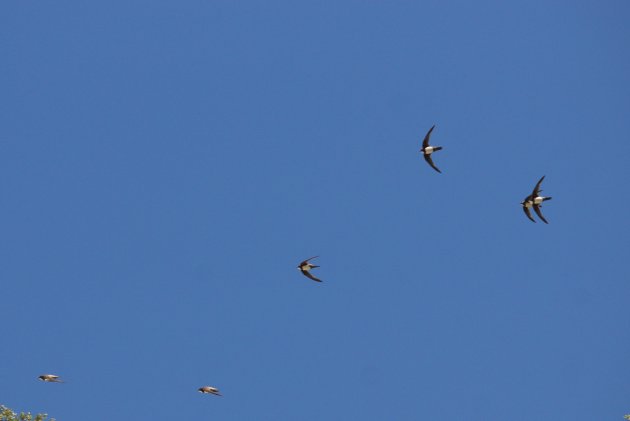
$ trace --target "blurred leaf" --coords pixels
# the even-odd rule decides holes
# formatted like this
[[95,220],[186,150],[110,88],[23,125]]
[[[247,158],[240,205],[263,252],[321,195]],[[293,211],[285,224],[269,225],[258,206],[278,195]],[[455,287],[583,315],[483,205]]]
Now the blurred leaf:
[[[47,414],[37,414],[33,419],[33,415],[30,412],[26,413],[22,412],[18,415],[10,409],[3,405],[0,405],[0,421],[45,421],[49,418]],[[56,421],[52,418],[47,421]]]

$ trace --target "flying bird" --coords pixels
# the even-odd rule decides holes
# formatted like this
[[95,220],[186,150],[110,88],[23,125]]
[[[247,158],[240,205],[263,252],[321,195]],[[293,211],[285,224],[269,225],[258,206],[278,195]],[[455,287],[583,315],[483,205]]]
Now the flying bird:
[[43,374],[38,377],[41,381],[48,382],[54,382],[63,383],[63,382],[59,377],[59,376],[51,374]]
[[219,396],[222,396],[218,389],[214,387],[210,386],[203,386],[198,389],[199,392],[203,394],[211,394]]
[[429,140],[432,132],[436,125],[433,125],[426,134],[422,144],[421,152],[423,152],[424,158],[429,165],[435,170],[440,173],[441,173],[438,167],[434,164],[432,159],[431,154],[444,148],[440,146],[429,146]]
[[320,257],[318,256],[313,256],[303,261],[298,265],[298,269],[302,272],[303,275],[317,282],[322,282],[322,281],[314,276],[310,273],[310,270],[314,268],[318,268],[319,266],[309,263],[309,261],[315,258]]
[[544,201],[551,200],[553,197],[547,197],[539,195],[541,191],[540,186],[545,177],[544,175],[537,183],[531,194],[526,197],[521,204],[526,215],[532,222],[536,222],[532,216],[529,208],[533,208],[535,212],[538,216],[544,223],[548,224],[548,221],[544,217],[540,209]]

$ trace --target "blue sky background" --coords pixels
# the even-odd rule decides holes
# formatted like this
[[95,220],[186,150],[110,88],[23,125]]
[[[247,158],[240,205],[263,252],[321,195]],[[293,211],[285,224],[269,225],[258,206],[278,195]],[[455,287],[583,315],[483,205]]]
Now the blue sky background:
[[[0,402],[17,410],[45,411],[62,421],[121,419],[138,420],[208,419],[225,420],[617,420],[630,411],[629,218],[630,134],[630,4],[626,1],[329,1],[321,2],[185,1],[8,1],[0,3],[1,76],[0,80],[1,290]],[[544,174],[543,192],[554,197],[543,209],[550,225],[528,222],[518,204]],[[434,172],[417,152],[423,136],[434,123],[433,143],[445,147],[433,158],[444,174]],[[310,281],[296,270],[299,260],[319,253],[321,285]],[[44,384],[35,377],[48,372],[62,375],[67,384]],[[220,388],[225,397],[202,396],[195,390],[206,383]]]

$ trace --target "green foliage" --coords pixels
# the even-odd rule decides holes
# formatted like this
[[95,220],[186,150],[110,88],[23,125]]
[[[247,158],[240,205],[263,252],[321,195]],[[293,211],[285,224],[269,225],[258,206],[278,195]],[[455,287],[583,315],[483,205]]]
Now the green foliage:
[[624,419],[630,421],[630,415],[624,415]]
[[56,421],[53,418],[49,419],[47,414],[41,414],[33,415],[29,412],[27,413],[21,412],[19,415],[3,405],[0,405],[0,421]]

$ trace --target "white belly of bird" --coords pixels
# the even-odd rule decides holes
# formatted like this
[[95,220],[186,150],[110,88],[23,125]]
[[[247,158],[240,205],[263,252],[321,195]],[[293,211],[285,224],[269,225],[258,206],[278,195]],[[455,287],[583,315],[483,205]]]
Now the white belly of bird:
[[424,153],[428,155],[432,153],[433,153],[434,149],[434,147],[433,146],[429,146],[424,149]]
[[538,205],[542,203],[544,199],[544,197],[540,196],[539,196],[535,198],[534,201],[535,204]]

